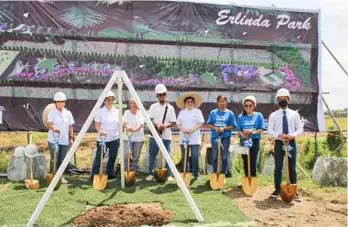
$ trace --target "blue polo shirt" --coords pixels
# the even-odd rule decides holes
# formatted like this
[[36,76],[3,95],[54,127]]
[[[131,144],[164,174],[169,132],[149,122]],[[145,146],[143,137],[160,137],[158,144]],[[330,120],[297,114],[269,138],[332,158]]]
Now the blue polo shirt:
[[[210,112],[208,119],[206,123],[207,124],[213,125],[220,128],[225,127],[232,126],[236,127],[236,124],[235,117],[232,111],[227,109],[223,112],[222,113],[219,109],[215,109]],[[232,133],[232,130],[225,130],[224,133],[223,138],[231,137]],[[216,139],[217,137],[217,133],[215,130],[211,130],[211,139]]]
[[[263,129],[266,130],[266,127],[263,115],[262,114],[258,112],[253,112],[255,113],[251,116],[241,114],[238,116],[237,125],[237,130],[240,131],[250,130],[254,131],[259,129]],[[251,135],[251,139],[261,139],[261,135],[259,134],[255,134],[257,135]]]

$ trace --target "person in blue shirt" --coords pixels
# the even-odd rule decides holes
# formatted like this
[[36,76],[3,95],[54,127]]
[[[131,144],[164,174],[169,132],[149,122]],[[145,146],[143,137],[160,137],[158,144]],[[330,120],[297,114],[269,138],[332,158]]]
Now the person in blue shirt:
[[[252,139],[252,145],[250,148],[250,162],[251,176],[255,177],[257,174],[257,158],[259,151],[259,146],[261,137],[261,133],[266,129],[264,118],[262,114],[254,111],[256,107],[257,102],[255,96],[247,96],[243,101],[244,108],[243,113],[238,116],[237,124],[237,128],[242,145],[244,140]],[[245,176],[248,176],[248,155],[242,155]]]
[[235,117],[232,111],[227,108],[227,100],[226,96],[218,95],[217,102],[218,108],[211,111],[209,115],[208,119],[206,123],[207,127],[211,129],[211,142],[212,146],[213,166],[213,170],[215,174],[217,172],[218,148],[219,137],[222,137],[221,141],[222,145],[221,149],[222,153],[222,166],[220,172],[225,175],[227,171],[228,157],[230,144],[230,140],[232,135],[232,129],[236,128],[236,124]]

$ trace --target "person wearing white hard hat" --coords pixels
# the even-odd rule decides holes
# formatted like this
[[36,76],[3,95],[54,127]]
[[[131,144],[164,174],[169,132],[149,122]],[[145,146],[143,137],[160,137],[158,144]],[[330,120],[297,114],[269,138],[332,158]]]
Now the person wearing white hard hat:
[[[193,173],[195,180],[199,180],[199,162],[200,138],[200,129],[203,125],[204,121],[203,115],[200,109],[198,109],[202,102],[202,97],[198,94],[194,92],[187,92],[178,97],[176,104],[181,110],[179,113],[177,120],[177,126],[180,131],[180,136],[179,141],[181,149],[181,162],[184,169],[184,163],[186,144],[187,142],[188,148],[191,152],[192,166],[187,165],[186,168],[188,172],[190,168]],[[187,153],[187,161],[190,153]]]
[[[296,164],[297,151],[296,146],[295,137],[300,135],[303,131],[303,127],[301,122],[300,115],[295,111],[288,108],[288,104],[290,100],[290,94],[288,90],[284,88],[282,88],[277,91],[276,96],[276,100],[279,106],[279,109],[271,114],[269,118],[268,125],[268,133],[271,137],[275,139],[274,157],[275,161],[274,182],[275,180],[275,191],[271,194],[270,198],[277,198],[280,194],[280,186],[282,178],[283,161],[284,159],[283,140],[288,141],[292,149],[289,149],[289,157],[287,157],[289,162],[290,182],[292,184],[296,184],[297,181]],[[294,200],[299,202],[301,201],[297,193]]]
[[[158,132],[161,135],[163,143],[170,155],[171,152],[171,133],[172,135],[171,127],[175,124],[176,120],[176,116],[175,112],[174,107],[167,102],[167,90],[164,84],[158,84],[155,88],[156,95],[158,102],[151,105],[148,114]],[[154,138],[151,135],[149,143],[149,176],[145,179],[150,181],[154,179],[154,170],[156,162],[156,158],[159,152],[159,148]],[[167,171],[168,177],[168,181],[173,181],[172,174],[170,169],[167,163],[166,164]]]
[[[128,153],[130,149],[132,156],[131,170],[127,170],[127,165],[125,164],[125,170],[138,172],[140,154],[145,140],[144,131],[144,118],[139,110],[137,104],[132,97],[129,102],[130,109],[125,111],[123,118],[125,131],[124,132],[124,163],[128,162]],[[131,139],[129,141],[128,135]]]
[[[243,113],[238,116],[237,125],[236,129],[237,129],[239,134],[242,146],[246,142],[251,141],[246,145],[249,145],[250,158],[250,162],[251,176],[256,177],[257,173],[257,159],[259,151],[260,141],[261,137],[261,133],[266,129],[266,127],[263,115],[259,112],[256,112],[255,110],[257,103],[255,96],[248,96],[244,98],[242,103],[243,107]],[[244,166],[244,170],[245,176],[248,176],[248,154],[244,154],[242,157]]]
[[99,174],[100,168],[100,160],[102,143],[105,142],[106,150],[109,150],[109,158],[107,164],[107,174],[109,179],[115,178],[115,173],[114,168],[118,150],[119,148],[119,129],[118,125],[119,119],[119,112],[117,108],[115,108],[113,104],[115,99],[115,94],[111,91],[109,91],[104,101],[104,107],[100,108],[96,115],[95,120],[95,128],[98,134],[97,143],[97,150],[92,168],[91,177],[92,182],[95,174]]
[[[54,96],[55,108],[51,110],[48,114],[47,125],[49,129],[48,134],[48,144],[50,152],[50,173],[53,173],[55,143],[58,145],[56,163],[57,169],[59,168],[66,155],[68,149],[73,143],[73,138],[74,132],[73,125],[75,124],[73,116],[71,112],[65,108],[65,106],[67,99],[63,92],[57,92]],[[67,181],[62,177],[62,183],[67,183]]]

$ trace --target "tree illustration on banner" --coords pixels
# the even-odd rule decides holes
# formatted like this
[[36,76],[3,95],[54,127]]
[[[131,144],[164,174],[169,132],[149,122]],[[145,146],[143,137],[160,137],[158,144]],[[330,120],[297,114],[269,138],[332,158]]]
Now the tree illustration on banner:
[[85,28],[94,27],[92,26],[98,25],[107,20],[107,17],[103,15],[99,12],[88,7],[88,5],[84,2],[83,2],[73,6],[72,6],[62,11],[60,15],[57,18],[63,21],[73,27],[78,29]]

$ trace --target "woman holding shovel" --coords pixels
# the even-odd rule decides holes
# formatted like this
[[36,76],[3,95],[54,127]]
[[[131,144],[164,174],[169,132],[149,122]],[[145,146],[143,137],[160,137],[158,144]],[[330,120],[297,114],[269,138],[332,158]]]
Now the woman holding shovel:
[[[144,133],[144,119],[135,102],[134,99],[130,98],[129,103],[130,109],[125,111],[123,118],[125,131],[124,136],[125,145],[124,148],[124,163],[128,163],[128,157],[127,152],[131,151],[132,155],[131,159],[132,159],[131,167],[128,171],[132,171],[137,172],[139,165],[139,159],[144,142],[145,138]],[[127,168],[127,165],[124,166]],[[130,141],[129,139],[130,136]]]
[[222,174],[226,174],[228,161],[228,157],[230,144],[230,140],[232,135],[232,131],[236,126],[235,116],[231,110],[227,109],[227,97],[220,94],[217,98],[217,102],[218,108],[211,111],[209,115],[208,119],[206,123],[211,130],[211,138],[213,161],[213,170],[215,174],[217,172],[218,160],[218,145],[220,145],[222,152],[222,167],[220,173]]
[[[250,158],[250,173],[251,177],[256,177],[257,173],[256,166],[257,168],[257,158],[259,151],[259,146],[261,137],[261,133],[266,129],[264,118],[262,114],[254,111],[256,107],[257,102],[255,96],[247,96],[242,103],[244,108],[243,113],[238,116],[237,124],[237,128],[241,141],[242,146],[249,146]],[[243,160],[245,177],[250,177],[248,169],[249,164],[248,157],[249,154],[245,154],[241,156]]]
[[[202,102],[202,98],[199,94],[192,92],[188,92],[183,94],[177,99],[176,104],[181,110],[178,116],[177,122],[177,126],[180,131],[180,144],[182,157],[181,161],[184,169],[188,169],[187,161],[189,156],[188,151],[186,153],[186,144],[191,152],[192,164],[190,167],[193,173],[195,181],[199,179],[199,169],[200,135],[200,128],[203,126],[204,120],[201,110],[198,109]],[[186,155],[186,162],[185,159],[185,153]]]
[[97,150],[92,169],[91,178],[92,183],[95,174],[100,174],[100,169],[101,149],[103,144],[105,143],[105,151],[109,150],[109,158],[107,164],[107,171],[108,179],[115,178],[114,167],[116,159],[119,146],[119,130],[118,126],[119,116],[119,111],[113,105],[115,98],[115,96],[112,91],[109,91],[104,101],[104,105],[97,113],[95,119],[95,128],[98,133],[97,144]]
[[[276,198],[280,195],[281,189],[282,173],[284,156],[285,152],[283,148],[284,148],[284,142],[289,144],[292,149],[289,153],[290,154],[288,158],[289,166],[289,176],[291,184],[296,184],[297,180],[296,165],[296,159],[297,153],[296,146],[295,137],[299,135],[303,132],[303,127],[301,122],[300,115],[295,111],[288,108],[288,104],[290,100],[290,92],[286,89],[282,88],[277,91],[276,96],[276,100],[278,104],[279,109],[271,114],[269,118],[268,129],[268,134],[275,139],[274,160],[275,158],[275,171],[274,175],[275,185],[275,191],[271,194],[270,198]],[[294,200],[299,202],[301,201],[297,193],[295,194]]]
[[[55,108],[51,110],[48,114],[47,121],[47,125],[49,129],[48,134],[48,144],[50,152],[50,173],[53,173],[54,159],[54,152],[56,152],[56,168],[58,169],[63,161],[66,155],[68,149],[73,143],[73,137],[74,133],[73,124],[75,123],[71,112],[64,108],[67,98],[63,92],[57,92],[54,96]],[[62,176],[61,181],[64,185],[68,183]],[[57,151],[55,151],[55,144],[59,145]]]

